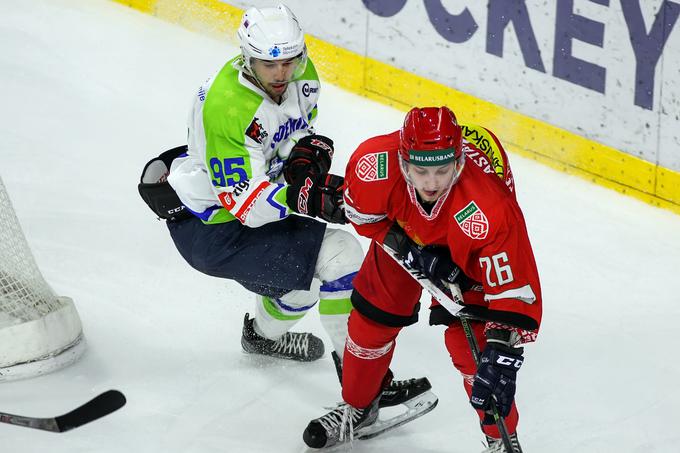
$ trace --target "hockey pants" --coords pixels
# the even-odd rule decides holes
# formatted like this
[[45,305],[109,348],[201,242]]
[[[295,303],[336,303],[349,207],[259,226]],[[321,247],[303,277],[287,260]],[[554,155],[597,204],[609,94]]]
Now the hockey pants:
[[314,271],[314,278],[308,290],[294,290],[278,298],[256,295],[256,314],[255,328],[257,333],[271,339],[277,338],[292,328],[319,300],[319,311],[321,323],[332,341],[335,350],[340,354],[344,347],[347,333],[347,321],[351,307],[350,297],[352,290],[352,282],[363,260],[363,252],[360,245],[354,236],[343,230],[327,228],[325,232]]

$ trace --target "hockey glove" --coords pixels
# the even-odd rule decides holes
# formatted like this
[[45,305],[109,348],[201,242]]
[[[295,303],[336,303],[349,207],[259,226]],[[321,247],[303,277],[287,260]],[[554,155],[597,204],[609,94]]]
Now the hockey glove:
[[421,246],[412,241],[405,233],[399,225],[395,222],[386,235],[384,240],[384,244],[396,252],[411,267],[421,271],[424,275],[433,280],[441,280],[450,284],[458,284],[464,292],[472,286],[472,282],[453,261],[448,248],[441,246]]
[[489,409],[491,398],[495,398],[499,414],[504,417],[509,415],[514,399],[516,384],[516,375],[523,362],[523,348],[514,348],[506,344],[498,342],[489,342],[482,353],[472,388],[470,400],[471,405],[476,409],[485,411]]
[[330,223],[336,223],[343,224],[347,222],[342,208],[343,204],[343,188],[344,178],[333,174],[321,174],[317,176],[312,175],[299,179],[288,186],[287,191],[287,203],[290,209],[298,213],[314,217],[318,217]]
[[333,145],[333,141],[329,138],[319,135],[309,135],[302,138],[294,145],[288,158],[283,172],[285,180],[289,185],[297,180],[306,176],[316,176],[327,173],[330,168],[334,150]]
[[386,234],[385,238],[383,240],[383,244],[393,250],[400,258],[404,259],[412,249],[410,248],[416,244],[410,239],[396,221],[394,222]]
[[448,247],[436,246],[427,246],[425,247],[416,247],[412,252],[414,257],[417,261],[418,268],[429,278],[442,280],[451,284],[460,283],[464,275],[460,269],[453,261],[450,255],[450,251]]

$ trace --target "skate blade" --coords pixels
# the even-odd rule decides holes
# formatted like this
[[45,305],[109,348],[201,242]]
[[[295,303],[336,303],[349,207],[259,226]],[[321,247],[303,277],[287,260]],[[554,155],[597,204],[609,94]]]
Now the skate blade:
[[[357,431],[355,438],[364,440],[372,438],[416,419],[432,411],[438,405],[438,397],[430,391],[428,391],[399,405],[395,406],[397,408],[405,407],[404,411],[398,414],[388,418],[380,418],[380,412],[376,422]],[[381,413],[385,410],[381,408]]]
[[[365,440],[370,439],[405,424],[418,418],[433,410],[438,405],[438,397],[429,390],[417,396],[398,405],[380,409],[378,419],[371,425],[358,430],[354,436],[354,440]],[[342,442],[326,447],[320,449],[308,448],[303,451],[310,453],[317,452],[331,453],[351,451],[352,446],[349,438],[345,438]],[[385,418],[380,418],[381,414],[398,412],[398,409],[403,409],[396,415]]]

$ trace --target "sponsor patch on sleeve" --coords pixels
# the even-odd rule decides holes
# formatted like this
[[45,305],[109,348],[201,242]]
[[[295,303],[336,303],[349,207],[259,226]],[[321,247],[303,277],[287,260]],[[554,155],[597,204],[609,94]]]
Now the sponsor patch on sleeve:
[[257,201],[269,185],[268,181],[263,181],[256,187],[252,189],[248,180],[244,180],[238,184],[230,191],[221,192],[218,197],[222,205],[243,223],[245,223],[248,215]]

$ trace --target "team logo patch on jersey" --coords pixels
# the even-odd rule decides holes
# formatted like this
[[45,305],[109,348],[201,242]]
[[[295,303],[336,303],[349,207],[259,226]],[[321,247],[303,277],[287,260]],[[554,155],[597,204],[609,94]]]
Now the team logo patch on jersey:
[[466,235],[473,239],[485,239],[487,236],[489,228],[489,222],[485,215],[473,200],[464,208],[454,215],[454,217],[459,226]]
[[263,141],[268,135],[257,117],[255,117],[249,126],[246,130],[246,136],[251,138],[258,143],[262,144]]
[[388,157],[387,152],[376,153],[368,154],[362,157],[357,164],[355,171],[360,180],[368,182],[388,179]]

